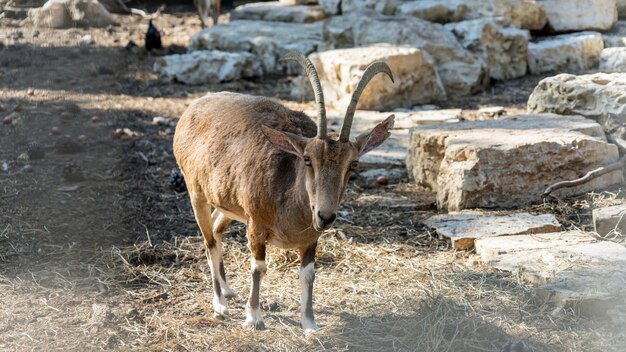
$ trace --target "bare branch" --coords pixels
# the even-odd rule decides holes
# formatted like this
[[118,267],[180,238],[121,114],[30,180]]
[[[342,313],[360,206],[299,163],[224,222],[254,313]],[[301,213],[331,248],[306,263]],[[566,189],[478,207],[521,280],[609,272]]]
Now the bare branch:
[[541,198],[545,198],[555,191],[562,188],[572,187],[586,183],[600,176],[616,170],[623,169],[626,164],[626,155],[620,158],[619,160],[614,163],[596,169],[588,172],[587,174],[580,178],[574,180],[564,181],[559,182],[552,185],[546,188]]

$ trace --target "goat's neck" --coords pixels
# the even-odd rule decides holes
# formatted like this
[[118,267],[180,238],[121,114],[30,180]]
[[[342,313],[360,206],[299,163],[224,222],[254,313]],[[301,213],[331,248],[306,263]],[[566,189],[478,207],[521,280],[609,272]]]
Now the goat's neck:
[[289,229],[284,229],[298,232],[310,228],[312,229],[312,214],[310,208],[310,202],[306,187],[306,178],[307,170],[303,161],[299,159],[296,165],[296,175],[295,180],[291,187],[286,192],[290,201],[283,205],[283,213],[287,217],[282,220],[289,224]]

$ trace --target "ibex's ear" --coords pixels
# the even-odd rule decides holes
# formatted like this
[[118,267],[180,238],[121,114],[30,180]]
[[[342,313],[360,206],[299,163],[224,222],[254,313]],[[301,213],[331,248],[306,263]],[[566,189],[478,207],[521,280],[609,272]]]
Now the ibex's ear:
[[391,115],[386,119],[377,125],[370,131],[362,134],[356,137],[356,145],[360,152],[359,156],[368,152],[382,144],[390,135],[389,131],[393,128],[395,115]]
[[292,133],[279,131],[265,125],[261,125],[261,129],[263,133],[270,142],[280,149],[284,151],[298,156],[303,157],[305,147],[308,142],[308,138],[296,135]]

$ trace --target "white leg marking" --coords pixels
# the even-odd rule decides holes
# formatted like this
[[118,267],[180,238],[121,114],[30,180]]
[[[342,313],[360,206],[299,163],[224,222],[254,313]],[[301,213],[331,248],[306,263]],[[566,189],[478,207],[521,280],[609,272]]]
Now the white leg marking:
[[259,260],[251,259],[251,270],[253,273],[256,269],[257,270],[261,273],[261,276],[264,276],[266,273],[267,269],[265,260]]
[[301,324],[306,334],[319,330],[313,319],[304,315],[307,307],[307,304],[311,298],[309,295],[309,286],[313,284],[314,277],[315,273],[314,268],[314,262],[311,262],[304,267],[300,271],[301,296]]
[[264,319],[261,312],[259,308],[253,310],[250,306],[246,305],[246,321],[242,324],[246,327],[254,329],[257,328],[264,329],[265,325],[264,324]]

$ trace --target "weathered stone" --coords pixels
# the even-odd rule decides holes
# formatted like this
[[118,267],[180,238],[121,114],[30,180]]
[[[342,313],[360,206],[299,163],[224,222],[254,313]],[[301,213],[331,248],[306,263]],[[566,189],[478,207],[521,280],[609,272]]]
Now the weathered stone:
[[498,269],[518,273],[524,280],[539,285],[537,292],[539,297],[562,308],[568,308],[587,314],[603,314],[614,305],[622,302],[626,292],[623,283],[626,278],[626,247],[612,242],[598,240],[594,234],[575,231],[532,235],[523,235],[483,239],[476,240],[476,253],[487,263]]
[[614,47],[610,48],[606,48],[602,51],[600,59],[599,70],[602,72],[626,72],[626,47]]
[[578,75],[562,74],[544,79],[535,88],[529,98],[527,107],[529,112],[537,113],[546,112],[561,114],[577,114],[598,120],[605,115],[613,114],[621,123],[626,123],[626,73],[614,73],[610,74],[598,73],[590,75]]
[[373,78],[362,93],[357,108],[367,110],[385,110],[400,107],[409,107],[437,100],[445,99],[446,94],[430,55],[419,49],[378,44],[373,46],[333,50],[313,54],[310,58],[316,68],[323,87],[325,100],[328,105],[342,110],[346,109],[350,102],[352,94],[359,82],[366,67],[374,61],[385,61],[390,67],[395,79],[395,84],[390,78],[383,74],[378,75]]
[[44,28],[60,28],[83,27],[103,27],[116,24],[114,17],[96,0],[48,0],[42,7],[29,10],[29,15],[35,27]]
[[[353,122],[353,131],[364,131],[382,121],[391,114],[395,115],[394,125],[394,129],[408,129],[416,126],[420,126],[442,123],[451,123],[458,122],[462,116],[462,109],[442,109],[440,110],[399,111],[384,112],[361,110],[357,110]],[[330,131],[339,133],[344,117],[344,112],[329,108],[327,111],[327,118]],[[304,110],[310,116],[315,116],[316,110]]]
[[[563,116],[548,114],[513,116],[492,120],[414,127],[411,131],[407,160],[409,175],[415,182],[437,192],[437,208],[455,211],[467,208],[486,207],[508,208],[538,202],[547,186],[559,181],[574,179],[586,172],[616,161],[619,157],[616,145],[607,143],[601,126],[594,121],[578,116]],[[622,182],[622,174],[620,170],[600,177],[580,186],[558,190],[556,195],[565,196],[584,193],[594,189],[601,189]]]
[[626,21],[618,21],[614,27],[609,31],[603,33],[604,48],[615,47],[622,47],[626,46]]
[[406,45],[425,50],[435,59],[438,73],[448,94],[469,94],[481,91],[488,82],[487,69],[484,61],[463,48],[452,33],[444,29],[442,25],[428,22],[414,17],[390,16],[384,16],[369,12],[333,17],[324,22],[322,50],[363,46],[380,43],[387,43],[399,45]]
[[297,74],[301,73],[301,68],[297,63],[278,60],[290,51],[297,51],[307,55],[317,50],[321,37],[321,22],[306,24],[263,21],[254,21],[240,20],[225,24],[221,24],[204,30],[192,36],[189,40],[189,50],[218,50],[230,52],[251,52],[259,57],[265,74],[283,73],[292,74]]
[[168,79],[173,80],[187,84],[198,84],[213,83],[237,80],[243,78],[259,77],[263,73],[259,59],[253,54],[243,52],[239,53],[231,53],[219,51],[207,51],[203,50],[180,55],[171,55],[162,57],[157,59],[154,64],[154,71]]
[[327,15],[331,16],[340,13],[340,10],[341,0],[318,0],[319,6],[320,6],[322,11]]
[[529,71],[533,74],[555,71],[576,72],[587,70],[598,66],[601,52],[603,48],[602,34],[595,32],[579,32],[579,33],[559,35],[536,43],[529,43],[528,48],[528,61]]
[[489,17],[503,17],[509,19],[514,26],[524,29],[537,30],[544,28],[547,22],[547,15],[541,2],[533,0],[466,0],[462,2],[469,8],[464,19],[477,19]]
[[457,0],[444,1],[434,0],[426,0],[422,1],[413,1],[404,3],[397,7],[395,13],[397,15],[403,15],[414,16],[431,22],[442,23],[456,22],[461,21],[465,18],[468,8],[464,2]]
[[323,20],[326,16],[319,6],[295,5],[287,5],[281,2],[263,2],[259,3],[251,3],[239,6],[230,12],[230,20],[251,20],[274,21],[286,22],[305,23],[313,22]]
[[594,227],[595,232],[604,237],[614,232],[618,234],[626,234],[626,204],[622,204],[613,206],[594,209],[592,212]]
[[425,225],[434,229],[441,236],[450,240],[454,249],[470,249],[474,247],[475,240],[483,238],[524,234],[534,234],[556,232],[562,231],[560,225],[556,218],[551,214],[534,215],[527,213],[505,214],[499,214],[475,211],[462,211],[439,215],[431,217],[424,222]]
[[465,48],[480,56],[486,62],[489,69],[489,74],[491,78],[501,80],[506,80],[525,76],[528,63],[528,45],[530,34],[527,30],[523,30],[512,27],[505,28],[501,26],[493,19],[479,19],[447,24],[445,28],[453,32]]
[[616,0],[541,0],[540,2],[544,7],[547,14],[549,25],[552,29],[558,32],[590,30],[608,30],[617,22],[617,11]]

